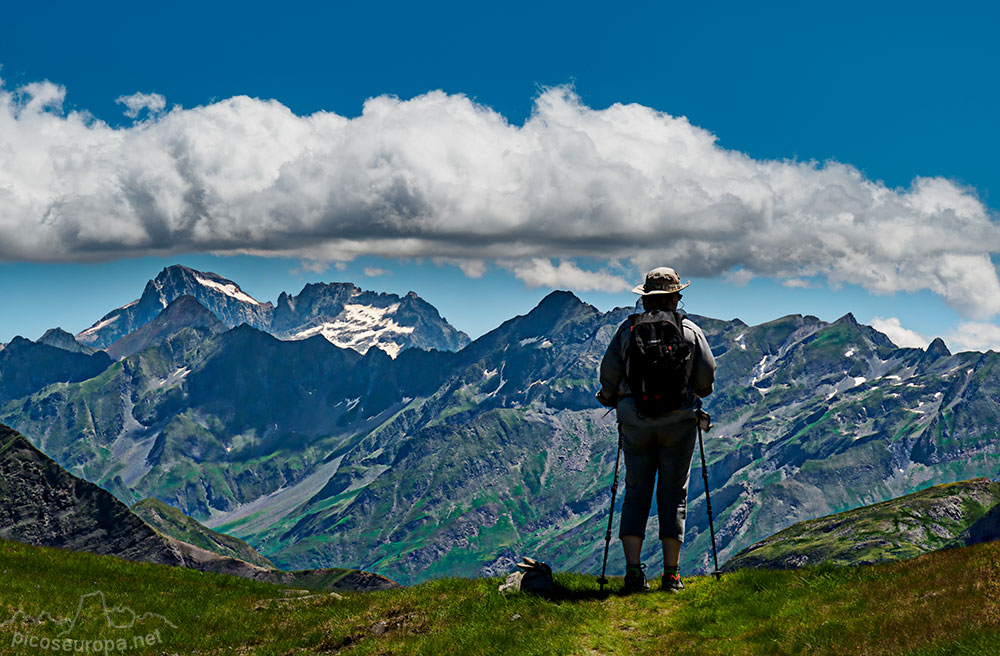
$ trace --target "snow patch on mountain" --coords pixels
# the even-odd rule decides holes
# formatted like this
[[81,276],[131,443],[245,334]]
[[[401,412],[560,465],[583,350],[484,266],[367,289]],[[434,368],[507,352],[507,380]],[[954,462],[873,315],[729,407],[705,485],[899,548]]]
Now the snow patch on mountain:
[[109,318],[103,320],[99,322],[90,328],[80,333],[79,336],[83,336],[92,334],[111,324],[117,320],[121,316],[117,314]]
[[765,378],[773,374],[775,371],[774,369],[768,370],[768,365],[777,360],[777,358],[772,358],[765,354],[754,368],[752,374],[750,385],[754,386]]
[[399,309],[399,302],[382,308],[358,304],[345,304],[343,311],[335,321],[321,323],[292,335],[291,339],[296,340],[306,339],[319,334],[335,345],[341,348],[350,348],[365,354],[373,346],[380,348],[395,360],[402,349],[401,344],[393,340],[393,337],[412,334],[415,327],[400,325],[390,317]]
[[197,276],[194,276],[195,280],[200,284],[210,288],[240,301],[256,305],[261,305],[261,303],[244,292],[236,284],[224,284]]

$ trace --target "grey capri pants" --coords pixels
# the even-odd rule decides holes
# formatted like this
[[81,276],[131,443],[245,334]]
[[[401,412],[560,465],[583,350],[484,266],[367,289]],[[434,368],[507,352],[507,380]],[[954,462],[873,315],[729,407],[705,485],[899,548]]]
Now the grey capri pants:
[[696,422],[691,418],[668,426],[636,426],[625,423],[621,424],[624,457],[626,469],[625,492],[621,514],[619,537],[628,536],[644,537],[655,485],[661,539],[672,538],[683,541],[684,536],[689,475],[696,439]]

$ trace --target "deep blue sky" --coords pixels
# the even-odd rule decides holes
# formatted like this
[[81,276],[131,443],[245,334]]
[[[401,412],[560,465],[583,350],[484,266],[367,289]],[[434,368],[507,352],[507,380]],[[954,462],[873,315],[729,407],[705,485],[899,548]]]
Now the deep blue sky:
[[722,144],[760,158],[834,159],[852,164],[892,186],[907,185],[916,175],[942,175],[966,182],[987,197],[1000,181],[994,159],[1000,143],[994,120],[1000,110],[996,73],[1000,60],[996,39],[1000,6],[986,2],[925,3],[920,2],[754,3],[467,2],[271,3],[179,3],[164,4],[54,2],[7,5],[0,28],[0,62],[7,85],[47,78],[69,87],[68,106],[86,109],[110,123],[124,120],[115,98],[138,91],[155,91],[186,108],[239,94],[277,99],[301,115],[323,109],[354,117],[366,98],[387,93],[409,98],[432,89],[465,94],[521,123],[539,86],[571,83],[592,108],[632,101],[685,117],[718,135]]
[[[756,158],[838,160],[892,186],[907,186],[915,176],[944,176],[972,187],[995,212],[1000,186],[997,71],[1000,67],[996,33],[1000,11],[995,3],[748,3],[472,2],[264,3],[106,3],[53,2],[7,4],[0,26],[0,74],[8,88],[45,78],[68,88],[66,108],[83,109],[112,124],[126,121],[115,98],[138,91],[162,93],[169,103],[191,107],[240,94],[277,99],[300,115],[323,109],[355,117],[366,98],[385,93],[408,98],[435,89],[464,94],[504,114],[513,123],[523,122],[540,87],[570,83],[591,108],[633,102],[681,116],[717,135],[721,145]],[[305,279],[350,279],[365,287],[395,291],[416,288],[457,325],[475,335],[530,306],[548,290],[529,290],[504,272],[492,272],[481,282],[460,277],[456,269],[385,261],[353,263],[347,271],[304,276],[291,273],[295,262],[199,257],[169,259],[232,276],[251,292],[271,301],[280,288],[295,292]],[[79,331],[113,306],[138,296],[145,280],[167,262],[148,258],[110,265],[0,265],[0,342],[20,333],[33,337],[56,323]],[[713,298],[690,310],[761,321],[786,311],[812,312],[830,320],[852,308],[861,320],[892,315],[925,334],[942,334],[958,320],[953,311],[930,294],[872,297],[859,290],[788,290],[766,280],[738,289],[717,280],[700,287]],[[494,295],[505,300],[481,312],[468,312],[463,297]],[[367,280],[359,274],[362,263],[392,269],[395,275]],[[594,294],[594,301],[608,307],[631,297]]]

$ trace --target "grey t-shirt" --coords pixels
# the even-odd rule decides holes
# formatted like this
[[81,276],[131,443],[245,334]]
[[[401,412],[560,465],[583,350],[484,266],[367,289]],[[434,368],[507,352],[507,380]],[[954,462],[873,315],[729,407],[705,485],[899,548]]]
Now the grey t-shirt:
[[[601,388],[597,395],[598,400],[602,405],[618,408],[619,420],[625,423],[634,423],[633,418],[639,420],[631,396],[631,391],[625,376],[625,357],[630,337],[631,317],[620,325],[610,343],[600,365],[600,378]],[[692,368],[689,380],[690,390],[700,399],[712,394],[716,366],[712,352],[702,330],[693,322],[685,316],[682,323],[684,338],[693,347]],[[693,405],[655,420],[669,421],[692,416]]]

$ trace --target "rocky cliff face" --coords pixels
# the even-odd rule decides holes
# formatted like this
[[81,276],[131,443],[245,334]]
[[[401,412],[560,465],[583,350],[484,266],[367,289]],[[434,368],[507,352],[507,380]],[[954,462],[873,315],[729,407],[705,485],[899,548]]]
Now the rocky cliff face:
[[[286,572],[275,570],[272,564],[240,541],[211,531],[160,502],[146,500],[138,509],[155,523],[156,529],[102,488],[69,474],[37,449],[25,437],[0,423],[0,539],[124,558],[130,560],[197,569],[258,580],[323,590],[372,590],[399,587],[395,582],[375,574],[344,569]],[[215,548],[207,549],[176,538],[192,536]]]
[[35,545],[57,547],[141,561],[249,576],[259,569],[245,562],[224,558],[162,535],[144,522],[110,494],[97,486],[69,474],[35,448],[20,433],[0,424],[0,538]]

